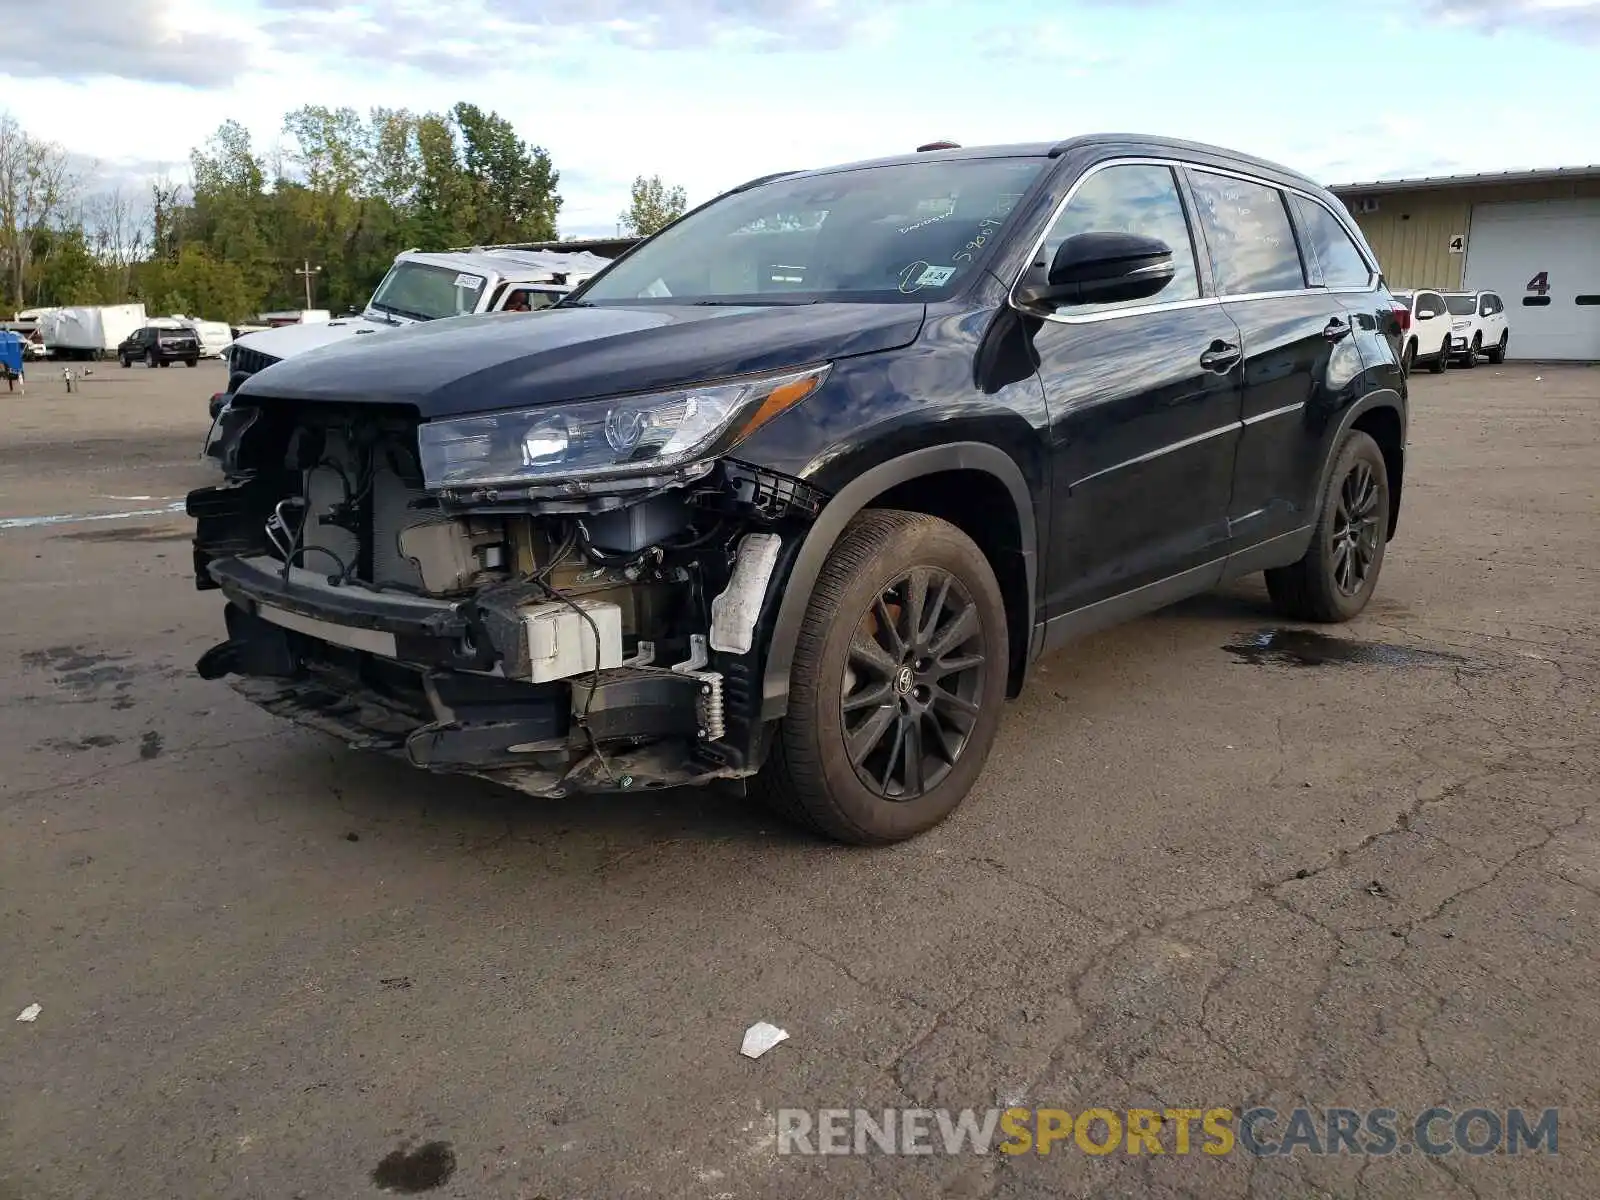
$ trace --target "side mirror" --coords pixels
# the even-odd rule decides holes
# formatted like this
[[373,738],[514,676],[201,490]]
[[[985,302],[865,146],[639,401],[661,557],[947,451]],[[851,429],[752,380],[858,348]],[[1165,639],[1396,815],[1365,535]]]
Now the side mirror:
[[1017,292],[1019,301],[1028,305],[1060,305],[1121,302],[1148,298],[1161,292],[1175,277],[1172,248],[1158,239],[1123,233],[1093,232],[1068,237],[1055,251],[1045,283],[1025,283]]

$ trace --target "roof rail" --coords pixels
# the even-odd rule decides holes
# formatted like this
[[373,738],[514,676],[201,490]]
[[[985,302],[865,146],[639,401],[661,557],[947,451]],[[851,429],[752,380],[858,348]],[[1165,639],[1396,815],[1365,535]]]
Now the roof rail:
[[802,173],[802,169],[795,169],[772,173],[756,178],[729,190],[728,194],[738,193],[791,175]]
[[959,143],[949,140],[939,140],[917,146],[916,152],[920,153],[943,150],[957,149],[961,148]]

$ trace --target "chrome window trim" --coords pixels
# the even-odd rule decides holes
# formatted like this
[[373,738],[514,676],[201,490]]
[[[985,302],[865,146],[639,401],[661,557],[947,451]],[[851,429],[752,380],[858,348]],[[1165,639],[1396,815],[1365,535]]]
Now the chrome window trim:
[[[1362,239],[1352,232],[1348,223],[1316,196],[1300,188],[1234,170],[1193,162],[1185,158],[1134,155],[1106,159],[1091,165],[1075,181],[1055,207],[1031,247],[1027,259],[1008,290],[1006,300],[1010,307],[1031,317],[1058,324],[1079,325],[1153,313],[1203,307],[1243,301],[1313,295],[1372,294],[1378,290],[1382,276],[1375,262],[1369,257]],[[1350,236],[1370,271],[1368,286],[1337,288],[1307,286],[1301,289],[1218,295],[1140,305],[1094,313],[1068,315],[1042,312],[1023,305],[1015,295],[1032,264],[1036,259],[1057,221],[1085,182],[1099,172],[1114,166],[1141,166],[1162,166],[1174,170],[1193,170],[1231,177],[1300,196],[1323,207]],[[1200,247],[1195,244],[1195,229],[1190,229],[1191,246],[1197,255]],[[1186,220],[1191,218],[1185,205]]]

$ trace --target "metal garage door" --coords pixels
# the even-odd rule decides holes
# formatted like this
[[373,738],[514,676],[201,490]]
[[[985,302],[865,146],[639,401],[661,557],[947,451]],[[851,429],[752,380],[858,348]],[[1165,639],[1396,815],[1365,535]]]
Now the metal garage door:
[[1465,276],[1467,288],[1495,290],[1505,301],[1510,327],[1510,358],[1600,360],[1600,199],[1476,204],[1472,210]]

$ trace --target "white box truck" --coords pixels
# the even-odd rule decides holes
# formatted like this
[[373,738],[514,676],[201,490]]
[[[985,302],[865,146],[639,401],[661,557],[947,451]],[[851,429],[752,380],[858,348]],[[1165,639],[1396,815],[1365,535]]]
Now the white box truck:
[[119,345],[135,331],[148,323],[145,307],[141,303],[103,306],[63,307],[48,311],[39,321],[52,353],[61,358],[98,359],[113,356]]

